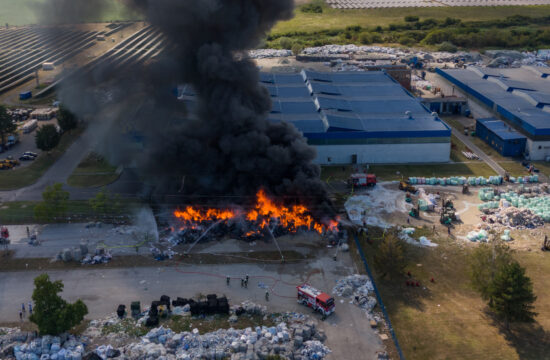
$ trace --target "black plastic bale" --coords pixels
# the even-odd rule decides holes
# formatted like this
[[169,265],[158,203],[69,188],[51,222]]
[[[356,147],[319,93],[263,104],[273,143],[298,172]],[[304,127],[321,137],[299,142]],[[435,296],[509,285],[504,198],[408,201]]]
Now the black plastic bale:
[[242,315],[245,312],[244,308],[240,307],[236,309],[235,314],[238,316]]
[[213,299],[217,299],[217,295],[215,294],[209,294],[208,296],[207,294],[207,299],[209,300]]
[[218,300],[216,299],[211,299],[209,300],[208,301],[208,308],[207,313],[210,314],[214,314],[218,312]]
[[136,301],[131,303],[131,310],[134,311],[141,312],[141,305],[139,301]]
[[201,301],[198,303],[199,309],[199,314],[206,314],[208,310],[208,302],[206,301]]
[[191,303],[190,304],[190,311],[192,315],[199,315],[200,313],[199,304],[195,302]]
[[117,314],[121,319],[124,315],[126,310],[126,306],[122,304],[118,306],[117,310]]
[[146,326],[149,327],[154,327],[159,325],[159,320],[158,316],[149,316],[146,321]]
[[221,314],[229,314],[230,308],[228,303],[226,302],[223,303],[219,302],[218,305],[218,312]]

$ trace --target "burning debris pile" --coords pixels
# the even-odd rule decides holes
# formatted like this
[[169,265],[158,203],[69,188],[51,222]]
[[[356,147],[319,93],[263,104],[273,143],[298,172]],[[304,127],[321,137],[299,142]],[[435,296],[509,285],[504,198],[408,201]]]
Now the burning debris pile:
[[209,208],[204,209],[188,206],[174,212],[174,216],[178,221],[179,232],[172,238],[171,243],[194,243],[206,236],[220,238],[226,236],[253,241],[262,238],[268,233],[275,237],[298,232],[299,230],[316,232],[322,234],[338,232],[338,221],[328,219],[324,225],[314,219],[311,211],[304,205],[298,204],[289,206],[278,204],[268,196],[264,190],[259,190],[256,196],[256,202],[247,210],[235,207],[231,209]]
[[493,228],[501,226],[518,229],[530,229],[539,227],[544,225],[544,220],[529,209],[520,209],[513,207],[508,207],[506,208],[501,208],[494,210],[486,210],[487,214],[482,216],[481,219]]

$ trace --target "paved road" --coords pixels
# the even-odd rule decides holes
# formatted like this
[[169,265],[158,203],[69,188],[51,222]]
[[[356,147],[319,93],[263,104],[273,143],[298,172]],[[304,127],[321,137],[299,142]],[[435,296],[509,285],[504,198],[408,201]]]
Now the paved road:
[[458,138],[461,141],[482,160],[486,163],[496,172],[500,175],[504,177],[505,171],[496,161],[494,161],[491,157],[486,154],[478,147],[466,136],[458,130],[453,127],[448,123],[443,120],[452,130],[452,134]]
[[[335,263],[328,252],[325,252],[309,263],[276,265],[241,264],[237,265],[218,265],[142,268],[114,269],[89,268],[81,270],[60,271],[50,272],[51,278],[63,280],[65,285],[62,296],[71,301],[81,298],[88,304],[90,318],[100,317],[113,313],[119,304],[128,304],[132,301],[139,300],[146,305],[164,294],[174,297],[193,297],[200,293],[204,294],[215,293],[227,295],[232,304],[248,300],[267,305],[270,311],[297,311],[309,314],[310,310],[298,304],[295,299],[296,293],[295,287],[308,279],[311,284],[329,292],[334,285],[336,279],[354,272],[349,254],[341,254],[340,261]],[[366,317],[359,308],[337,298],[336,303],[337,309],[335,314],[317,325],[327,333],[327,344],[333,352],[328,359],[377,359],[376,353],[383,350],[380,338],[370,327]],[[0,321],[17,321],[20,304],[29,300],[32,290],[32,282],[39,272],[24,272],[0,273]],[[236,279],[227,287],[225,283],[225,275],[240,277],[250,273],[251,277],[248,289],[242,289]],[[258,286],[259,282],[275,286],[269,302],[264,301],[265,290]]]

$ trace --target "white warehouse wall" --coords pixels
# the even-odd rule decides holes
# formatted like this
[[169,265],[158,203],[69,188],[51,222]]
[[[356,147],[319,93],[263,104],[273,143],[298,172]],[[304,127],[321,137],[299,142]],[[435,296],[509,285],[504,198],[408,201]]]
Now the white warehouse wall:
[[546,158],[550,156],[550,141],[534,141],[528,138],[526,146],[526,150],[529,154],[529,159],[536,161],[542,161],[546,160]]
[[316,163],[324,165],[352,164],[352,154],[357,154],[357,164],[364,164],[387,163],[442,163],[449,162],[450,156],[450,143],[429,143],[425,144],[382,144],[360,145],[319,145],[315,146],[317,153]]

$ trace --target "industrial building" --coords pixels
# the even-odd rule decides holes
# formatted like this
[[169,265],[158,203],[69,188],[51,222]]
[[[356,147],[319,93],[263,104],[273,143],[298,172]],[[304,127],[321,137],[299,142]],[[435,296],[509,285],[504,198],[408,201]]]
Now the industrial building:
[[505,156],[517,157],[522,155],[525,149],[527,138],[516,131],[510,126],[506,124],[502,121],[494,118],[476,119],[476,135],[487,143],[502,155]]
[[317,150],[317,163],[322,164],[422,163],[433,162],[448,162],[450,154],[450,129],[384,71],[323,73],[305,70],[298,74],[283,74],[261,73],[261,81],[267,88],[272,96],[273,106],[269,119],[273,121],[286,121],[294,124]]
[[436,69],[437,73],[462,90],[466,95],[489,108],[496,116],[505,121],[507,125],[513,128],[527,138],[524,153],[527,158],[533,160],[550,160],[550,69],[530,66],[524,66],[520,68],[497,69],[470,67],[466,69]]
[[[261,73],[260,80],[271,94],[273,106],[268,119],[275,122],[284,121],[294,124],[317,151],[316,163],[326,165],[335,164],[416,163],[441,163],[449,161],[451,131],[435,114],[431,112],[389,75],[383,71],[353,72],[317,72],[305,70],[299,73]],[[192,110],[194,99],[193,90],[186,86],[180,88],[179,98],[189,104]]]

